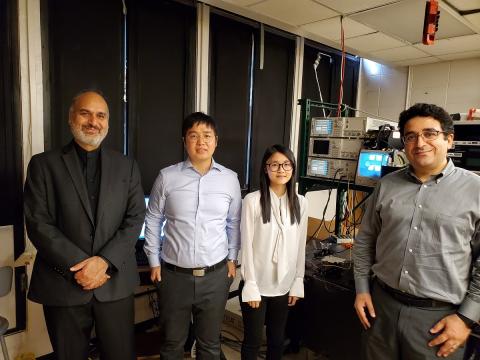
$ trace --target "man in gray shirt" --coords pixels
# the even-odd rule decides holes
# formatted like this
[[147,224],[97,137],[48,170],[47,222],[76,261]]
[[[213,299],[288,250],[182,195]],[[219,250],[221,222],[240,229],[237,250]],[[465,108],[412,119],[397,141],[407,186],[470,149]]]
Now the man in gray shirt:
[[428,104],[417,104],[400,114],[399,125],[407,157],[410,162],[410,166],[386,176],[379,181],[368,203],[354,249],[356,295],[355,308],[358,316],[365,329],[362,340],[362,352],[365,359],[434,359],[439,356],[462,360],[464,351],[462,347],[471,332],[470,327],[480,319],[480,262],[473,256],[472,249],[477,248],[480,243],[480,177],[473,173],[455,166],[446,156],[453,143],[453,123],[449,115],[442,108]]

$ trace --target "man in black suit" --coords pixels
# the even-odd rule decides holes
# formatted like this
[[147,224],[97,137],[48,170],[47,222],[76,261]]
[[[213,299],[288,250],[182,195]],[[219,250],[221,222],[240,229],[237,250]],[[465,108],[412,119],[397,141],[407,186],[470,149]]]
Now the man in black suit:
[[35,262],[28,296],[30,300],[43,304],[45,318],[49,335],[56,358],[60,360],[87,360],[89,341],[93,325],[100,344],[101,359],[110,360],[134,359],[134,309],[133,292],[138,283],[138,277],[134,247],[144,220],[145,206],[139,171],[135,162],[121,154],[104,148],[101,144],[108,132],[109,116],[108,106],[103,96],[95,91],[85,91],[74,97],[69,113],[69,123],[74,140],[63,148],[35,155],[30,161],[25,186],[25,213],[28,236],[38,251]]

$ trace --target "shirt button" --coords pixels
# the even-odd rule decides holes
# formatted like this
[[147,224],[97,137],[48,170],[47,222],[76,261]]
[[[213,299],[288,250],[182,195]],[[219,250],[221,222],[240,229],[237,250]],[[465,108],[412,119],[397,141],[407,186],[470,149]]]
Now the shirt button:
[[416,226],[414,226],[413,229],[416,230],[419,228]]
[[427,185],[423,185],[424,188],[427,188],[429,186]]
[[417,206],[420,208],[422,208],[422,205],[420,204]]
[[405,270],[404,273],[407,274],[408,274],[408,270]]

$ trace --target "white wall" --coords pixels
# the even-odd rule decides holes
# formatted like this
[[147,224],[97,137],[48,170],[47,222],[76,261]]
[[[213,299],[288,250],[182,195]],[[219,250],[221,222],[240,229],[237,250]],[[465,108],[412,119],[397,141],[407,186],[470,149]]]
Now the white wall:
[[395,121],[398,121],[399,113],[405,109],[408,78],[408,67],[394,67],[381,64],[366,60],[362,60],[359,81],[357,104],[357,108],[368,113],[368,114],[357,113],[357,116],[377,116]]
[[409,85],[409,95],[408,104],[412,105],[418,102],[422,102],[433,103],[444,108],[450,113],[466,113],[470,107],[480,108],[480,58],[474,58],[414,66],[411,67]]

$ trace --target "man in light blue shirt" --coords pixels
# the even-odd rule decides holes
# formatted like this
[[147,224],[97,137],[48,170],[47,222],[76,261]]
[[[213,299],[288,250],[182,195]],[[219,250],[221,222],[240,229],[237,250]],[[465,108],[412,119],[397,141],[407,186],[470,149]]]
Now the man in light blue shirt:
[[[184,145],[189,158],[185,161],[162,169],[154,184],[150,197],[148,211],[146,216],[145,249],[151,270],[151,279],[158,285],[159,297],[161,338],[160,353],[162,359],[183,359],[183,346],[187,337],[191,317],[193,317],[194,330],[197,343],[197,358],[202,359],[220,359],[220,329],[230,286],[235,276],[237,256],[240,246],[240,236],[239,229],[241,210],[241,191],[236,173],[215,162],[212,157],[218,142],[216,125],[211,116],[198,112],[190,115],[183,121],[182,132]],[[164,237],[160,235],[164,223]]]

